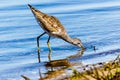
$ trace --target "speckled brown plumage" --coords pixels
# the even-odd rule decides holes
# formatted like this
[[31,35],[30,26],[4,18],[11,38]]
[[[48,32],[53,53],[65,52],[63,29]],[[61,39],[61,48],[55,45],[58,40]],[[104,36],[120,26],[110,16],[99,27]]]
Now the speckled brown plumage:
[[61,34],[62,36],[61,32],[64,33],[62,32],[66,33],[66,31],[64,27],[63,27],[61,23],[56,17],[52,16],[50,16],[36,9],[31,6],[30,9],[31,9],[33,13],[36,18],[36,19],[43,30],[49,34],[51,36],[55,37],[59,37]]
[[82,48],[83,50],[84,48],[80,39],[74,38],[69,37],[69,36],[66,31],[62,24],[61,23],[56,17],[52,16],[51,16],[40,11],[28,4],[28,5],[36,18],[36,19],[38,23],[45,32],[46,33],[50,36],[60,38],[64,40],[65,41],[77,46]]

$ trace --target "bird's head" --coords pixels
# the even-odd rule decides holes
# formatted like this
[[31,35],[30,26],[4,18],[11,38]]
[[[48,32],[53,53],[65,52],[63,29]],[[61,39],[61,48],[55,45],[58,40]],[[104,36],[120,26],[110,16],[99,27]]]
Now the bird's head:
[[85,49],[80,39],[76,38],[73,38],[73,44],[83,49]]

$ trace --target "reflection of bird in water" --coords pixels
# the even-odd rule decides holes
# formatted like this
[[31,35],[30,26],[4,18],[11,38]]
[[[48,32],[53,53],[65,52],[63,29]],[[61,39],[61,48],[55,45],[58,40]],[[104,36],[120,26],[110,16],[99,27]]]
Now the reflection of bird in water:
[[76,38],[71,38],[67,33],[65,29],[58,19],[56,17],[48,15],[36,9],[30,5],[28,3],[28,5],[36,18],[37,21],[41,27],[44,31],[44,33],[43,33],[37,37],[37,41],[38,53],[40,51],[39,48],[39,38],[45,34],[48,34],[49,36],[47,43],[48,46],[50,51],[52,51],[51,47],[50,46],[50,42],[49,42],[51,37],[56,37],[62,39],[67,42],[82,48],[83,49],[85,49],[83,45],[82,44],[81,40]]
[[30,80],[30,78],[26,76],[22,75],[20,76],[22,77],[26,80]]
[[66,58],[67,59],[72,60],[70,59],[75,59],[81,57],[85,50],[81,50],[76,54],[72,55]]

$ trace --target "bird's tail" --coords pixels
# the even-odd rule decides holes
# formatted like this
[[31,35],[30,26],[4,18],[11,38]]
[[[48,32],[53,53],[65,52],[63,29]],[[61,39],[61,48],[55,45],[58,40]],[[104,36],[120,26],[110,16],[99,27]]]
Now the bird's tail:
[[32,6],[29,4],[28,5],[31,9]]
[[45,14],[46,13],[44,13],[30,5],[29,3],[28,5],[30,9],[33,13],[35,16],[39,13],[40,16],[41,14],[41,16]]
[[31,10],[35,10],[34,6],[33,8],[29,3],[28,5]]

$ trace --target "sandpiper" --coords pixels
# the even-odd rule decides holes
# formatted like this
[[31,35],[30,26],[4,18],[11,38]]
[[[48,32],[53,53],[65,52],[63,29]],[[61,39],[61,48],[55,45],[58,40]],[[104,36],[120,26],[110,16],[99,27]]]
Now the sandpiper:
[[[44,31],[44,33],[43,33],[37,37],[37,41],[38,53],[40,51],[39,46],[39,38],[45,34],[48,34],[49,36],[48,41],[47,39],[47,44],[50,51],[52,51],[51,47],[50,46],[50,38],[52,37],[56,37],[62,39],[67,42],[82,48],[83,49],[85,49],[80,39],[75,38],[71,38],[67,33],[65,29],[59,20],[55,17],[44,13],[33,7],[29,4],[28,5],[35,17],[37,21],[40,26]],[[39,56],[41,55],[39,53],[38,56],[40,58]],[[40,60],[39,61],[40,63]]]

